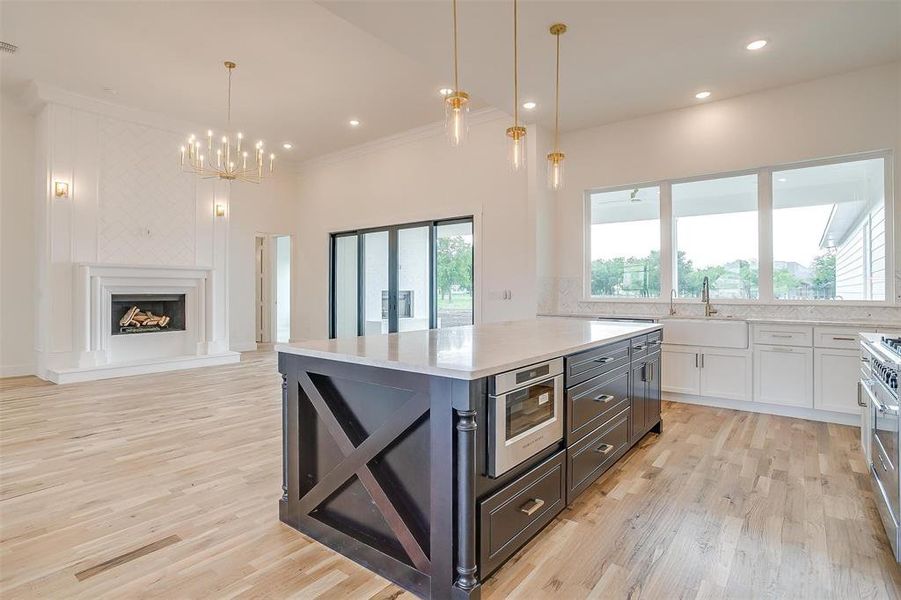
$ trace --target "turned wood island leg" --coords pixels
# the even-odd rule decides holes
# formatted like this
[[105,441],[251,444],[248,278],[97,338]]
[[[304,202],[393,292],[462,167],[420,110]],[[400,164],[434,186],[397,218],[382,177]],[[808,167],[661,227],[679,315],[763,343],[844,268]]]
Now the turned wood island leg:
[[457,520],[456,586],[467,592],[475,588],[478,582],[476,575],[477,568],[476,555],[475,482],[476,412],[475,410],[456,410],[457,418],[456,426],[457,436],[456,450]]

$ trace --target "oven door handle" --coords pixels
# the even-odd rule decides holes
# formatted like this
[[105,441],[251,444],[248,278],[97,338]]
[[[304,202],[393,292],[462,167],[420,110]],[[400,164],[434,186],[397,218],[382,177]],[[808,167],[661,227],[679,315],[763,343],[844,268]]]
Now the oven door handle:
[[864,386],[866,390],[870,400],[874,405],[879,412],[883,414],[894,416],[899,416],[899,411],[898,407],[891,406],[887,406],[878,400],[872,393],[867,386]]

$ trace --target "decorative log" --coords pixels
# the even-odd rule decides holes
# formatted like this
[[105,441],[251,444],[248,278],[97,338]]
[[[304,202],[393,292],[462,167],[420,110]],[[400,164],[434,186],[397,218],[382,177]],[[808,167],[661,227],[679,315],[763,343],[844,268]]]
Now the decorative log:
[[132,321],[134,316],[139,310],[137,306],[132,306],[119,321],[120,326],[127,326],[130,321]]

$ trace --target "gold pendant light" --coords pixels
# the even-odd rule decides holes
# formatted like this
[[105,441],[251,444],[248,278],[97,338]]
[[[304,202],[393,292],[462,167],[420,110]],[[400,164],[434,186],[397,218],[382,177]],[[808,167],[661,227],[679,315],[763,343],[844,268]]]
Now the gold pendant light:
[[469,95],[459,88],[458,57],[457,1],[452,0],[453,12],[454,80],[454,90],[445,96],[445,107],[446,119],[445,126],[447,135],[452,146],[460,146],[467,136],[468,130],[467,115],[469,111]]
[[511,166],[514,172],[520,171],[525,165],[525,142],[526,128],[519,125],[518,118],[518,111],[519,107],[518,96],[518,23],[517,0],[513,0],[513,45],[514,67],[514,112],[513,110],[514,121],[513,126],[506,129],[506,134],[509,139],[509,158]]
[[555,90],[555,117],[554,150],[547,155],[548,167],[548,187],[552,190],[560,190],[563,186],[564,162],[565,154],[559,150],[559,92],[560,70],[560,35],[567,31],[566,24],[558,23],[551,26],[549,32],[556,37],[556,67]]

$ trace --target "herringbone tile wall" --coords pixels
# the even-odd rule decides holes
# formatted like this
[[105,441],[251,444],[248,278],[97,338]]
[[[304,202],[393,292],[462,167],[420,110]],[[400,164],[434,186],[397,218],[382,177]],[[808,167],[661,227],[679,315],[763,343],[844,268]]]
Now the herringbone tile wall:
[[104,263],[131,264],[152,264],[170,266],[193,265],[195,261],[195,179],[179,170],[177,161],[179,140],[174,133],[117,119],[101,118],[99,124],[100,163],[99,196],[98,261]]

